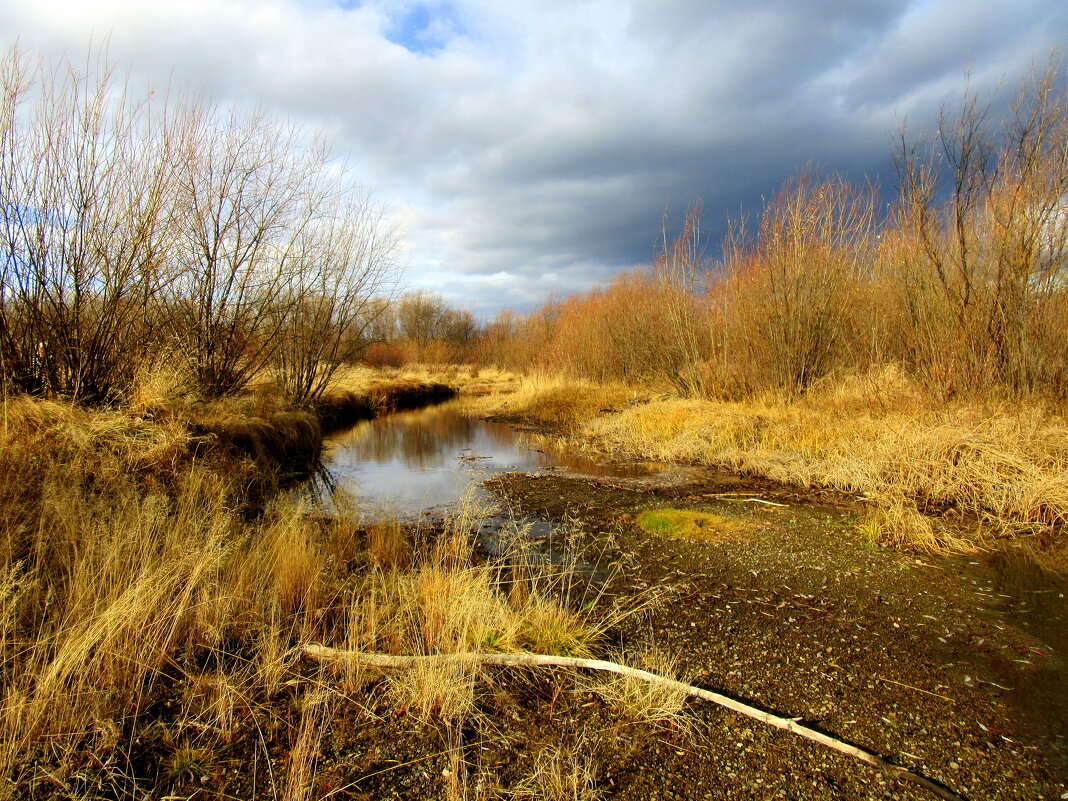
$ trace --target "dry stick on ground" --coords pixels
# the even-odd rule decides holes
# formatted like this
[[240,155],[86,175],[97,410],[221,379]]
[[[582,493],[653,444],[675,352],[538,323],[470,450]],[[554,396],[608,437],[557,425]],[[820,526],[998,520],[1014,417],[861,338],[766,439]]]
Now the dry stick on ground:
[[337,649],[315,644],[306,644],[303,650],[306,655],[319,661],[350,660],[364,666],[388,669],[411,667],[429,661],[456,661],[487,665],[510,666],[556,666],[604,671],[637,678],[655,684],[671,688],[716,704],[767,724],[796,734],[866,763],[899,779],[920,785],[941,798],[951,801],[962,801],[961,797],[934,781],[904,768],[892,764],[876,755],[798,723],[796,719],[789,719],[776,716],[723,695],[646,671],[609,661],[592,659],[523,653],[516,654],[470,653],[431,655],[426,656],[373,654]]

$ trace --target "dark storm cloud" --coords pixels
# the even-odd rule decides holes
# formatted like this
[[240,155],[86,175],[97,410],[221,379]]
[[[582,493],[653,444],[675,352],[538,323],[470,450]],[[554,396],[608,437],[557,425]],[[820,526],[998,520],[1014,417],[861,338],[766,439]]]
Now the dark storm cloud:
[[776,0],[744,3],[701,0],[609,0],[521,2],[378,0],[344,4],[315,0],[191,0],[150,4],[133,0],[31,4],[0,0],[0,35],[51,52],[110,36],[112,56],[149,78],[192,84],[226,102],[259,102],[328,131],[408,231],[409,279],[482,309],[537,303],[549,293],[584,289],[624,268],[650,262],[662,213],[669,206],[678,220],[695,197],[703,197],[708,230],[721,231],[728,214],[754,213],[784,180],[808,164],[891,183],[891,133],[906,122],[915,134],[931,131],[942,106],[959,98],[967,73],[972,89],[981,93],[1003,86],[1003,96],[1068,36],[1068,11],[1055,0],[920,0]]

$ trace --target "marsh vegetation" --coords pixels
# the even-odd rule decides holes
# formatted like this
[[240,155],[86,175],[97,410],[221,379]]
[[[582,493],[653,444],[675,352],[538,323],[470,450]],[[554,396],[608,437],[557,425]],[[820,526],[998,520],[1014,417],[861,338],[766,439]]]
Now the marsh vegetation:
[[[752,741],[777,754],[779,746],[719,715],[686,712],[680,692],[620,679],[593,682],[562,671],[538,678],[485,667],[471,655],[527,653],[612,659],[718,686],[840,729],[859,722],[856,736],[870,750],[905,754],[946,781],[1007,799],[1018,785],[1043,793],[1064,786],[1063,726],[1012,718],[1020,705],[1003,682],[1033,680],[1051,709],[1064,708],[1064,644],[963,608],[957,581],[981,581],[965,558],[1024,541],[1047,566],[1063,559],[1068,510],[1068,214],[1068,106],[1050,69],[1022,89],[1009,124],[994,131],[973,97],[946,118],[932,150],[901,137],[898,196],[885,215],[876,189],[810,170],[789,181],[754,222],[733,221],[720,259],[709,256],[697,206],[675,236],[665,218],[653,267],[523,315],[505,312],[486,325],[427,291],[397,292],[398,236],[369,194],[300,130],[263,112],[240,114],[172,93],[140,96],[102,63],[84,71],[9,53],[0,66],[0,190],[4,259],[0,274],[0,798],[549,798],[646,797],[675,776],[682,795],[704,793],[725,774],[724,797],[762,797],[762,769],[784,786],[803,773],[813,799],[831,788],[862,798],[877,781],[791,745],[764,766],[745,756]],[[486,525],[518,531],[525,525],[471,497],[421,521],[368,515],[357,498],[336,494],[327,510],[288,490],[317,463],[325,431],[461,393],[465,414],[536,429],[576,455],[574,475],[496,476],[489,489],[520,515],[539,514],[569,543],[565,559],[526,562],[477,550]],[[865,681],[876,672],[890,684],[979,710],[1012,748],[932,705],[939,722],[918,723]],[[383,675],[351,659],[324,664],[305,658],[312,643],[352,653],[435,657]],[[663,471],[592,468],[604,458],[669,464]],[[804,693],[769,668],[769,653],[810,682]],[[816,689],[816,670],[833,658],[838,689]],[[593,554],[600,583],[578,580],[577,560]],[[696,741],[707,759],[696,772],[681,763]],[[935,737],[955,742],[952,763],[930,743]],[[1054,579],[1044,614],[1060,619]],[[993,759],[1013,787],[982,770]],[[645,755],[655,756],[656,775],[639,769]],[[927,617],[947,630],[930,641]]]

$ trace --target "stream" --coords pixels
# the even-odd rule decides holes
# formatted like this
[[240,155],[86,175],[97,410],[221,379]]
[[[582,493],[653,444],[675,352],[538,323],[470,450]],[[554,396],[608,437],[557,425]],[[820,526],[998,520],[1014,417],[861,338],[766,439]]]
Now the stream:
[[[465,414],[463,398],[413,411],[401,412],[360,423],[327,439],[324,452],[325,482],[318,482],[318,502],[330,506],[330,493],[343,493],[368,516],[389,516],[410,521],[439,519],[466,496],[488,509],[479,538],[480,549],[494,556],[514,552],[517,540],[521,540],[528,559],[533,548],[541,559],[554,563],[563,560],[563,545],[553,539],[554,527],[549,520],[527,515],[506,514],[493,494],[479,486],[482,481],[504,472],[547,473],[563,476],[634,477],[664,472],[669,466],[655,463],[615,463],[599,461],[563,448],[557,438],[518,430],[507,424],[483,420]],[[975,587],[988,610],[1040,636],[1068,660],[1068,584],[1064,576],[1041,569],[1024,548],[995,548],[969,558],[949,559],[965,584]]]
[[462,399],[409,412],[401,412],[364,422],[328,438],[322,459],[335,489],[344,492],[366,510],[412,519],[443,510],[471,492],[483,500],[491,496],[477,484],[495,473],[506,472],[565,471],[587,475],[625,477],[642,475],[666,469],[656,464],[606,464],[563,449],[554,438],[517,431],[507,424],[478,419],[464,414]]
[[[1063,570],[1043,567],[1027,543],[991,543],[979,552],[955,556],[918,555],[874,547],[855,528],[866,508],[844,496],[828,506],[790,487],[707,467],[605,462],[564,449],[559,439],[468,416],[462,399],[364,422],[328,438],[323,455],[325,471],[316,496],[325,509],[339,494],[351,500],[365,517],[383,515],[433,527],[467,498],[484,508],[474,547],[498,563],[513,566],[560,565],[584,587],[604,588],[611,577],[601,572],[599,556],[567,539],[576,526],[593,532],[612,530],[617,518],[664,505],[711,511],[734,521],[738,534],[699,544],[651,537],[628,525],[620,528],[618,547],[628,549],[627,587],[683,585],[689,594],[648,623],[652,643],[668,643],[693,664],[744,697],[775,689],[780,703],[819,711],[831,729],[853,727],[863,711],[871,732],[889,732],[892,747],[917,752],[954,737],[948,777],[955,786],[978,781],[992,771],[1032,771],[1040,752],[1054,784],[1068,767],[1068,583]],[[496,495],[479,485],[504,473],[496,482]]]
[[[323,454],[324,478],[316,493],[321,504],[329,507],[331,496],[341,493],[369,517],[390,517],[409,521],[434,520],[444,516],[462,502],[478,504],[483,525],[477,537],[477,548],[493,557],[521,557],[524,561],[557,564],[566,561],[563,538],[553,537],[556,527],[546,519],[505,512],[494,495],[479,485],[494,474],[509,472],[556,472],[607,477],[635,477],[660,472],[668,467],[653,463],[605,463],[564,449],[556,438],[517,430],[506,424],[465,415],[463,399],[410,411],[400,412],[360,423],[327,439]],[[589,565],[569,564],[576,571],[594,572]]]

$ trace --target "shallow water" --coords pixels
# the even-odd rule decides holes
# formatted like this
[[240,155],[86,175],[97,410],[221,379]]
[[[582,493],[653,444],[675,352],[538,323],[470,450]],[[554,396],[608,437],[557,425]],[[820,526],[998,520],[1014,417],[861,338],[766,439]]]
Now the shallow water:
[[664,467],[650,464],[605,464],[562,449],[554,439],[520,432],[507,425],[465,416],[461,400],[409,412],[402,412],[360,423],[327,439],[323,461],[334,489],[344,492],[365,509],[412,518],[457,501],[473,488],[478,495],[477,483],[495,473],[517,471],[565,470],[576,473],[606,476],[634,476],[659,471]]
[[985,554],[982,561],[993,574],[989,589],[994,608],[1023,626],[1031,633],[1043,640],[1068,661],[1068,577],[1043,568],[1030,552],[1023,548],[1006,548]]

